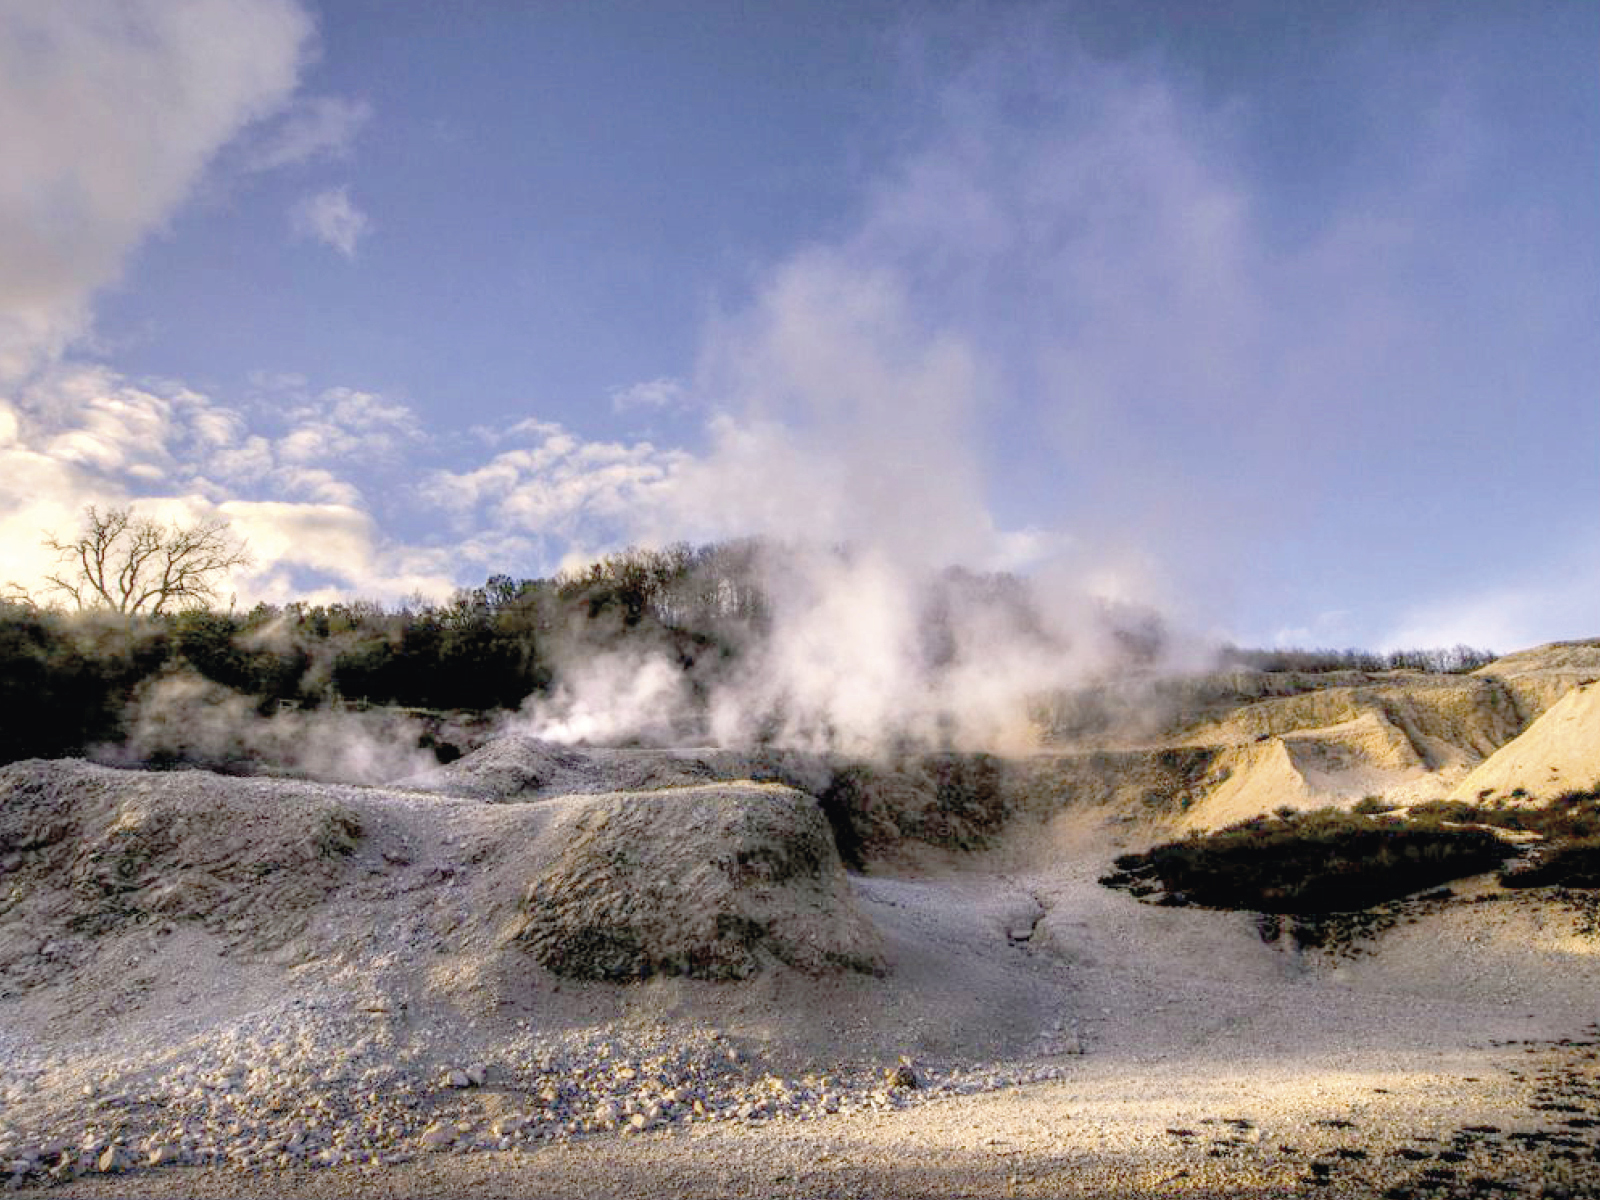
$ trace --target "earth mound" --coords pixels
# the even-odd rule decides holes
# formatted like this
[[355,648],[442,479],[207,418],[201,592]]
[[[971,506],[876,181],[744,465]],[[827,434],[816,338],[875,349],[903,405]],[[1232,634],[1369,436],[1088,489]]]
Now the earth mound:
[[868,861],[892,858],[911,842],[952,850],[979,849],[999,832],[1012,810],[1002,761],[986,753],[907,753],[882,761],[853,760],[831,755],[768,747],[746,749],[571,746],[515,734],[497,737],[461,759],[404,780],[403,786],[431,793],[491,801],[528,802],[564,796],[638,792],[748,781],[782,784],[818,798],[847,866],[860,868]]
[[309,911],[332,894],[363,835],[362,817],[318,785],[218,777],[206,772],[131,772],[70,760],[28,760],[0,767],[0,981],[11,991],[88,949],[95,938],[145,923],[192,922],[235,943],[266,950],[296,935]]
[[830,828],[814,798],[781,785],[745,783],[561,800],[549,835],[563,848],[528,886],[517,941],[527,945],[541,964],[557,974],[596,980],[640,979],[660,974],[717,980],[748,977],[772,959],[813,975],[842,969],[874,973],[882,969],[875,931],[855,906]]
[[1600,686],[1590,683],[1571,688],[1517,737],[1504,745],[1464,778],[1451,793],[1450,798],[1472,802],[1493,799],[1550,799],[1569,791],[1594,787],[1600,780]]
[[[115,940],[183,926],[258,955],[303,942],[294,958],[381,956],[395,948],[337,932],[357,906],[375,900],[389,905],[389,926],[421,929],[459,950],[473,945],[484,970],[513,979],[526,956],[559,975],[616,980],[675,974],[713,980],[743,978],[779,962],[809,974],[882,970],[875,931],[858,910],[827,821],[814,797],[780,785],[743,782],[645,792],[581,795],[512,805],[284,780],[225,777],[202,771],[153,772],[112,769],[75,760],[30,760],[0,769],[0,992],[15,993],[68,979]],[[440,889],[461,895],[458,914],[450,918],[420,898]]]
[[1500,682],[1511,692],[1526,721],[1535,720],[1576,686],[1600,680],[1600,638],[1547,644],[1503,656],[1479,669],[1473,674]]
[[496,801],[525,801],[556,796],[657,790],[705,783],[750,780],[785,783],[813,794],[825,789],[834,772],[825,756],[778,749],[623,747],[565,744],[515,732],[498,735],[452,763],[426,770],[403,781],[400,786],[433,793]]

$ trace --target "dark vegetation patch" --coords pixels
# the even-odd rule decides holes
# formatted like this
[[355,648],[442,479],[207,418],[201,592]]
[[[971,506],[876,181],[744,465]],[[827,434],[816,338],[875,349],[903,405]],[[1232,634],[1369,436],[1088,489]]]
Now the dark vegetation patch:
[[131,622],[107,615],[87,614],[72,617],[0,603],[0,763],[31,757],[55,757],[77,753],[88,744],[118,735],[123,710],[139,682],[157,673],[172,654],[170,628],[161,621]]
[[1548,886],[1584,889],[1600,888],[1600,836],[1572,840],[1542,848],[1527,860],[1501,872],[1500,881],[1506,887],[1524,888]]
[[1489,803],[1474,804],[1463,801],[1434,801],[1412,806],[1408,814],[1415,820],[1485,825],[1513,831],[1532,833],[1552,841],[1560,841],[1600,837],[1600,787],[1568,791],[1540,806],[1517,806],[1498,799]]
[[[557,687],[563,672],[603,654],[626,651],[676,664],[693,708],[763,648],[772,631],[773,588],[790,564],[784,546],[752,540],[625,550],[551,578],[519,579],[499,574],[440,603],[409,602],[393,608],[360,599],[326,604],[293,603],[222,612],[200,606],[164,613],[70,612],[0,600],[0,761],[81,754],[92,745],[122,741],[129,701],[143,684],[167,674],[192,673],[249,700],[263,717],[287,708],[384,706],[432,712],[482,714],[516,707]],[[961,653],[957,614],[983,607],[1049,654],[1061,649],[1036,611],[1027,583],[1014,575],[949,569],[932,581],[920,599],[921,652],[930,673],[957,665]],[[1408,668],[1437,672],[1466,670],[1489,655],[1459,647],[1376,656],[1354,651],[1227,651],[1218,669],[1260,676],[1259,694],[1303,690],[1305,673]],[[1162,707],[1189,711],[1213,685],[1191,680],[1151,685],[1147,679],[1129,696],[1106,690],[1053,700],[1063,706],[1046,725],[1102,732],[1123,727],[1131,711],[1150,708],[1150,685]],[[1111,605],[1099,616],[1131,679],[1162,658],[1168,637],[1158,618],[1144,610]],[[958,815],[940,840],[959,845],[973,822]],[[982,780],[968,774],[956,784],[963,795],[981,795]],[[1225,687],[1211,699],[1226,706],[1239,698]],[[441,762],[453,758],[458,747],[439,745]]]
[[1182,840],[1159,845],[1146,852],[1120,856],[1102,883],[1159,903],[1275,913],[1308,914],[1358,910],[1497,867],[1514,852],[1506,842],[1487,829],[1389,817],[1371,817],[1331,808],[1305,813],[1259,817],[1210,834],[1195,833]]
[[1218,654],[1219,669],[1244,669],[1267,672],[1327,673],[1342,671],[1375,672],[1409,670],[1430,673],[1467,673],[1487,665],[1497,657],[1493,651],[1462,645],[1449,648],[1397,650],[1382,654],[1358,649],[1326,649],[1296,648],[1252,649],[1226,645]]
[[1456,897],[1450,888],[1439,888],[1417,895],[1389,900],[1365,909],[1314,913],[1262,913],[1257,916],[1257,929],[1264,943],[1286,943],[1297,950],[1318,950],[1334,956],[1353,959],[1369,952],[1372,941],[1401,923],[1413,923],[1428,913],[1437,912]]
[[[759,586],[756,544],[724,544],[617,553],[580,571],[549,578],[516,580],[500,574],[441,603],[408,603],[393,609],[373,602],[262,604],[243,612],[196,609],[158,615],[61,611],[0,600],[0,761],[78,755],[94,744],[121,741],[130,701],[143,684],[174,673],[190,673],[248,699],[264,717],[285,709],[383,706],[435,712],[481,713],[509,709],[550,690],[564,666],[624,647],[677,663],[692,691],[710,689],[739,651],[767,626],[766,598]],[[458,754],[458,746],[430,746],[444,762]]]
[[1534,835],[1541,840],[1499,874],[1501,884],[1511,888],[1553,887],[1578,890],[1600,888],[1600,787],[1569,791],[1538,807],[1515,806],[1500,800],[1478,805],[1457,801],[1439,801],[1417,806],[1410,811],[1414,818],[1482,825]]
[[[988,753],[906,755],[889,764],[848,763],[838,767],[816,795],[833,832],[840,855],[850,869],[861,869],[869,859],[885,856],[910,840],[952,851],[982,849],[1003,825],[1010,811],[1004,795],[1000,761]],[[802,780],[782,780],[803,788]]]

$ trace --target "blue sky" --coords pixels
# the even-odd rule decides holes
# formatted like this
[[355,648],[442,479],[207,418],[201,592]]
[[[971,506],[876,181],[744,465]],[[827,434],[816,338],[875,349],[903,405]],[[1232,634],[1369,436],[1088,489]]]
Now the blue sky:
[[954,562],[1027,571],[1052,588],[1155,604],[1188,628],[1258,643],[1516,645],[1600,633],[1600,7],[1586,3],[546,4],[278,0],[0,3],[0,460],[0,577],[31,586],[47,565],[38,533],[69,528],[84,503],[133,503],[162,516],[227,518],[258,559],[233,585],[241,600],[442,594],[496,572],[531,576],[622,544],[755,533],[871,545],[912,571]]

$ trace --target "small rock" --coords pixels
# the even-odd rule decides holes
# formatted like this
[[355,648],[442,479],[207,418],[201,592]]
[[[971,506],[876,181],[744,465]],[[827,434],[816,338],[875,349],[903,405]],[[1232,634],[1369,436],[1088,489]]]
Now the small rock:
[[913,1066],[908,1062],[903,1062],[885,1074],[887,1087],[898,1089],[916,1089],[921,1086],[921,1082]]
[[464,1089],[474,1086],[473,1082],[468,1073],[458,1068],[452,1068],[445,1074],[445,1086],[456,1089]]
[[483,1064],[474,1064],[466,1068],[465,1075],[470,1086],[481,1087],[486,1083],[488,1071],[487,1066]]
[[102,1173],[117,1173],[125,1169],[128,1165],[126,1157],[120,1148],[114,1145],[106,1148],[97,1161],[97,1169]]
[[441,1150],[453,1144],[457,1136],[457,1131],[451,1126],[442,1122],[434,1122],[427,1127],[420,1136],[421,1144],[426,1148],[432,1150]]

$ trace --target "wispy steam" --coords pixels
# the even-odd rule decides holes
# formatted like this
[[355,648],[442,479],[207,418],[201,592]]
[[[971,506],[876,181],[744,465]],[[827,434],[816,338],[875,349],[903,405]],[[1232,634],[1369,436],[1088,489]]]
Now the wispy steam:
[[[1101,671],[1151,666],[1172,648],[1165,631],[1149,611],[1122,608],[1079,596],[1075,603],[1045,605],[1033,584],[1016,576],[923,568],[870,547],[823,548],[809,543],[767,541],[748,545],[680,584],[701,606],[693,631],[673,638],[594,622],[567,626],[564,644],[543,643],[557,659],[558,681],[549,693],[531,699],[514,723],[516,731],[563,743],[668,745],[707,742],[736,749],[761,744],[869,758],[914,749],[1017,751],[1036,745],[1048,693]],[[739,593],[760,595],[753,609],[721,621],[704,608]]]
[[560,743],[611,745],[633,742],[668,745],[695,738],[698,732],[689,683],[680,667],[660,654],[642,650],[598,651],[573,662],[548,695],[531,699],[515,725],[532,730],[543,739]]
[[[1198,157],[1174,106],[1160,88],[1093,68],[1094,83],[1059,87],[1043,64],[1023,59],[1021,82],[1009,82],[999,62],[982,63],[946,97],[947,125],[930,146],[894,168],[870,196],[858,228],[834,245],[810,247],[774,269],[747,308],[713,324],[704,346],[697,390],[715,410],[708,453],[678,465],[637,532],[647,541],[756,535],[767,544],[759,575],[771,607],[760,637],[742,646],[738,664],[704,689],[708,735],[722,745],[764,740],[868,755],[899,744],[1012,750],[1033,743],[1039,696],[1136,659],[1146,666],[1171,643],[1147,637],[1134,654],[1121,624],[1139,624],[1162,593],[1160,573],[1125,569],[1136,558],[1114,542],[1123,514],[1095,512],[1096,541],[1045,524],[1060,512],[1038,511],[1039,526],[1008,530],[991,505],[996,470],[1074,469],[1051,446],[1060,431],[1047,426],[1018,431],[1031,452],[999,427],[1020,389],[1050,389],[1089,409],[1116,404],[1120,388],[1166,388],[1193,374],[1210,394],[1225,387],[1246,321],[1235,321],[1238,203]],[[561,704],[538,706],[534,728],[563,739],[606,727],[596,713],[644,715],[610,725],[636,737],[679,724],[674,707],[703,697],[644,687],[661,675],[649,665],[612,663],[605,672],[567,679]],[[1147,346],[1111,345],[1095,325],[1167,294],[1171,284],[1208,319],[1165,343],[1176,359],[1152,376]],[[1004,95],[1027,92],[1050,115],[1021,138],[1003,120]],[[1168,266],[1136,248],[1123,222],[1131,210],[1181,253]],[[653,703],[612,705],[638,697],[621,665],[634,670]],[[993,571],[1019,572],[1005,587],[981,583]],[[1126,248],[1130,275],[1105,255]],[[1098,316],[1086,317],[1078,293],[1094,302]],[[1191,371],[1191,357],[1216,369]]]
[[291,710],[264,716],[257,712],[255,700],[193,674],[176,674],[155,679],[141,688],[126,713],[127,736],[121,744],[93,747],[89,756],[115,766],[171,762],[232,772],[295,775],[327,782],[377,784],[412,775],[437,765],[436,755],[421,746],[424,729],[416,720],[392,712],[310,711]]

